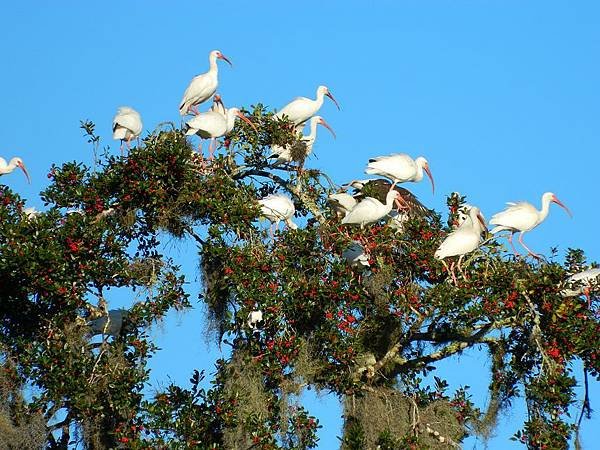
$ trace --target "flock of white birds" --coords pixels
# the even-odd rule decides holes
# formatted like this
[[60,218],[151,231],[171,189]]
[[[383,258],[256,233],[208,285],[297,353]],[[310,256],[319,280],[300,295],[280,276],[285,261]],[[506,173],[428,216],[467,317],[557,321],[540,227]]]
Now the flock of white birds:
[[[424,157],[413,158],[403,153],[377,157],[369,160],[365,172],[372,175],[377,175],[390,180],[384,203],[377,198],[361,196],[361,190],[366,184],[385,180],[356,180],[344,186],[341,191],[330,195],[328,199],[344,225],[358,225],[362,228],[388,217],[388,224],[400,230],[410,211],[415,208],[424,208],[409,191],[395,186],[401,183],[422,181],[424,173],[431,179],[433,193],[435,189],[434,180],[428,162]],[[256,130],[255,125],[236,108],[225,108],[220,96],[216,92],[218,85],[218,59],[231,63],[218,49],[209,52],[209,71],[193,78],[185,91],[179,106],[180,115],[194,115],[183,125],[186,135],[197,135],[202,139],[210,139],[209,160],[213,158],[217,138],[226,136],[233,130],[236,118],[242,119]],[[562,207],[571,215],[569,209],[550,191],[542,195],[540,211],[528,202],[509,203],[507,208],[491,217],[490,224],[495,225],[491,233],[509,231],[508,239],[515,254],[520,255],[512,243],[513,234],[520,232],[519,241],[531,257],[540,258],[523,243],[523,235],[538,226],[548,216],[550,203],[555,203]],[[335,132],[321,116],[316,115],[324,101],[324,97],[330,98],[339,109],[338,103],[326,86],[318,86],[315,100],[304,97],[298,97],[283,107],[274,115],[275,119],[287,119],[293,126],[298,138],[304,145],[305,157],[311,152],[316,138],[317,125],[325,126],[335,137]],[[464,278],[461,266],[462,258],[477,249],[482,243],[482,235],[488,230],[479,208],[467,205],[456,228],[446,236],[433,256],[446,264],[444,259],[458,256],[458,267]],[[271,237],[282,220],[291,229],[298,228],[292,219],[295,213],[294,203],[290,197],[277,193],[259,200],[262,215],[271,222]],[[119,107],[113,121],[113,138],[121,141],[121,153],[124,145],[130,150],[132,140],[140,138],[143,126],[140,114],[130,106]],[[564,295],[578,295],[582,293],[590,300],[590,289],[600,281],[600,268],[592,268],[571,276],[567,281],[568,288],[562,291]],[[369,258],[360,242],[354,241],[344,252],[343,257],[353,266],[365,267],[369,265]],[[268,157],[273,166],[293,163],[291,146],[273,146]],[[7,174],[19,167],[31,181],[21,158],[15,157],[8,163],[0,157],[0,175]],[[212,98],[214,103],[207,112],[199,112],[198,106]],[[448,269],[454,283],[458,283],[454,270],[454,259]],[[309,135],[303,135],[302,131],[307,122],[310,127]],[[351,186],[358,191],[353,196],[346,191]],[[105,328],[107,323],[93,329]],[[198,150],[202,156],[200,143]]]

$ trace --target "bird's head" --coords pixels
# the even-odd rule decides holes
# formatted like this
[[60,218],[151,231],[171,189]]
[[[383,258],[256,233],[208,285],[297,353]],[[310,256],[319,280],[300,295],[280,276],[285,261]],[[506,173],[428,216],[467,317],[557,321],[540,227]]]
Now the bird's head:
[[432,193],[435,193],[435,189],[434,180],[427,160],[423,157],[418,157],[415,161],[426,173],[430,180],[432,185]]
[[329,130],[336,139],[336,135],[334,131],[326,121],[320,116],[315,116],[310,120],[315,122],[318,124],[323,126]]
[[556,196],[555,194],[551,192],[546,192],[543,197],[547,197],[550,201],[557,204],[563,208],[571,218],[572,214],[566,205],[561,202]]
[[330,91],[326,86],[322,85],[318,87],[317,93],[318,95],[322,94],[328,97],[335,103],[339,111],[340,107],[338,103]]
[[210,55],[212,57],[210,58],[221,59],[225,61],[231,66],[232,66],[232,64],[229,59],[218,50],[213,50]]
[[26,168],[21,158],[20,157],[16,157],[11,159],[11,164],[14,164],[15,167],[19,167],[24,173],[27,179],[29,184],[31,183],[31,180]]

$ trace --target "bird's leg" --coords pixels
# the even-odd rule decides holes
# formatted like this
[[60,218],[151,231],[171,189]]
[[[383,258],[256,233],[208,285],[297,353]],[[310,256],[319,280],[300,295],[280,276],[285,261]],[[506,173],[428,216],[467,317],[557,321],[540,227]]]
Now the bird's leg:
[[455,286],[458,286],[458,281],[455,274],[454,269],[454,261],[452,261],[450,265],[450,269],[449,270]]
[[465,255],[460,255],[458,261],[458,267],[460,272],[462,276],[465,281],[467,280],[467,276],[464,271],[461,264],[462,264],[462,260],[464,256]]
[[198,109],[198,107],[197,105],[193,105],[191,106],[190,106],[189,110],[191,110],[194,114],[195,115],[199,115],[200,113]]
[[391,185],[389,191],[393,190],[397,182],[395,180]]
[[541,257],[537,254],[533,252],[527,247],[523,241],[523,236],[524,232],[521,232],[519,238],[519,242],[528,252],[528,254],[537,259],[541,259]]
[[512,241],[513,235],[515,233],[511,233],[508,238],[510,244],[512,248],[515,255],[520,256],[520,254],[515,247]]
[[214,158],[214,152],[216,148],[216,140],[215,138],[211,138],[209,145],[209,161],[212,161]]

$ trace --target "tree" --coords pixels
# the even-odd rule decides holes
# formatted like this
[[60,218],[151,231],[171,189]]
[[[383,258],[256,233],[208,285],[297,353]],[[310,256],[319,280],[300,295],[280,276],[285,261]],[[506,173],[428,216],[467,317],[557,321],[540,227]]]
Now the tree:
[[[126,156],[103,155],[93,169],[75,161],[50,168],[50,186],[41,194],[48,210],[35,214],[25,211],[23,199],[5,185],[0,193],[0,318],[1,322],[0,425],[4,436],[21,436],[29,447],[65,448],[76,445],[87,448],[222,448],[301,449],[315,447],[318,422],[294,399],[305,388],[335,393],[344,400],[344,427],[341,446],[345,449],[454,448],[469,434],[488,435],[500,411],[521,395],[527,399],[528,419],[514,436],[530,449],[565,449],[576,436],[581,417],[590,412],[587,396],[577,418],[570,417],[575,402],[573,362],[582,361],[586,376],[598,377],[598,303],[564,295],[564,279],[586,266],[583,251],[570,249],[564,264],[510,257],[494,239],[489,239],[463,263],[464,274],[455,283],[433,253],[452,226],[465,199],[450,195],[448,224],[435,212],[411,216],[400,232],[382,222],[361,229],[342,226],[325,201],[333,186],[326,174],[304,166],[302,146],[288,124],[257,104],[249,115],[259,132],[242,123],[226,139],[223,152],[207,167],[179,129],[158,128]],[[162,239],[192,239],[197,245],[205,292],[200,298],[208,307],[216,341],[229,347],[229,357],[218,361],[210,389],[204,388],[205,373],[192,372],[189,386],[170,385],[150,399],[141,394],[148,377],[147,362],[156,349],[146,329],[172,309],[192,308],[181,268],[160,251]],[[487,412],[476,409],[466,388],[451,393],[441,375],[428,384],[424,379],[440,361],[475,346],[487,348],[493,365],[489,381],[491,400]],[[292,198],[303,227],[276,232],[272,237],[258,221],[261,212],[257,200],[273,192],[284,192]],[[110,334],[107,301],[111,289],[127,287],[139,298]],[[296,163],[273,169],[266,160],[270,145],[291,145]],[[341,255],[355,241],[361,242],[369,256],[369,266],[351,267]],[[102,319],[104,335],[101,342],[90,343],[90,320]],[[24,448],[16,438],[1,438],[6,448]],[[82,126],[96,147],[93,123]],[[262,323],[248,321],[260,310]]]

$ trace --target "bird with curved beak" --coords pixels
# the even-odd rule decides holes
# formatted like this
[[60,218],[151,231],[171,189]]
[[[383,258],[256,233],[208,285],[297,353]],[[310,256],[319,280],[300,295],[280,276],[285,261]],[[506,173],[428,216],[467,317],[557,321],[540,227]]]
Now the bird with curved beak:
[[180,103],[179,108],[180,115],[184,116],[190,111],[197,115],[199,112],[197,106],[210,98],[216,91],[218,84],[218,74],[217,59],[221,59],[232,65],[228,58],[223,55],[219,50],[212,50],[209,55],[209,70],[205,73],[199,75],[193,78],[186,90]]
[[419,157],[415,159],[404,153],[398,153],[385,156],[380,156],[369,160],[365,173],[383,176],[392,180],[391,191],[397,183],[410,182],[420,182],[423,178],[424,171],[430,179],[432,186],[432,192],[435,193],[434,179],[430,170],[428,161],[423,157]]
[[520,232],[519,242],[528,252],[528,254],[540,260],[540,256],[530,250],[523,241],[523,234],[533,229],[543,221],[544,221],[549,212],[549,207],[551,202],[555,203],[564,208],[568,215],[572,217],[570,210],[551,192],[545,192],[542,197],[542,207],[539,211],[531,204],[527,202],[509,203],[506,209],[492,216],[490,223],[497,226],[490,231],[493,234],[506,230],[511,232],[508,239],[515,254],[520,255],[514,246],[512,238],[516,232]]
[[10,173],[17,167],[21,169],[24,173],[27,179],[29,184],[32,182],[26,168],[21,158],[19,157],[13,157],[8,164],[5,159],[0,157],[0,175],[4,175]]
[[297,126],[303,124],[316,114],[323,104],[324,96],[329,97],[336,105],[339,111],[339,105],[329,90],[326,86],[319,86],[316,95],[316,99],[314,100],[304,97],[299,97],[290,102],[274,115],[274,118],[281,119],[286,116],[290,122]]

